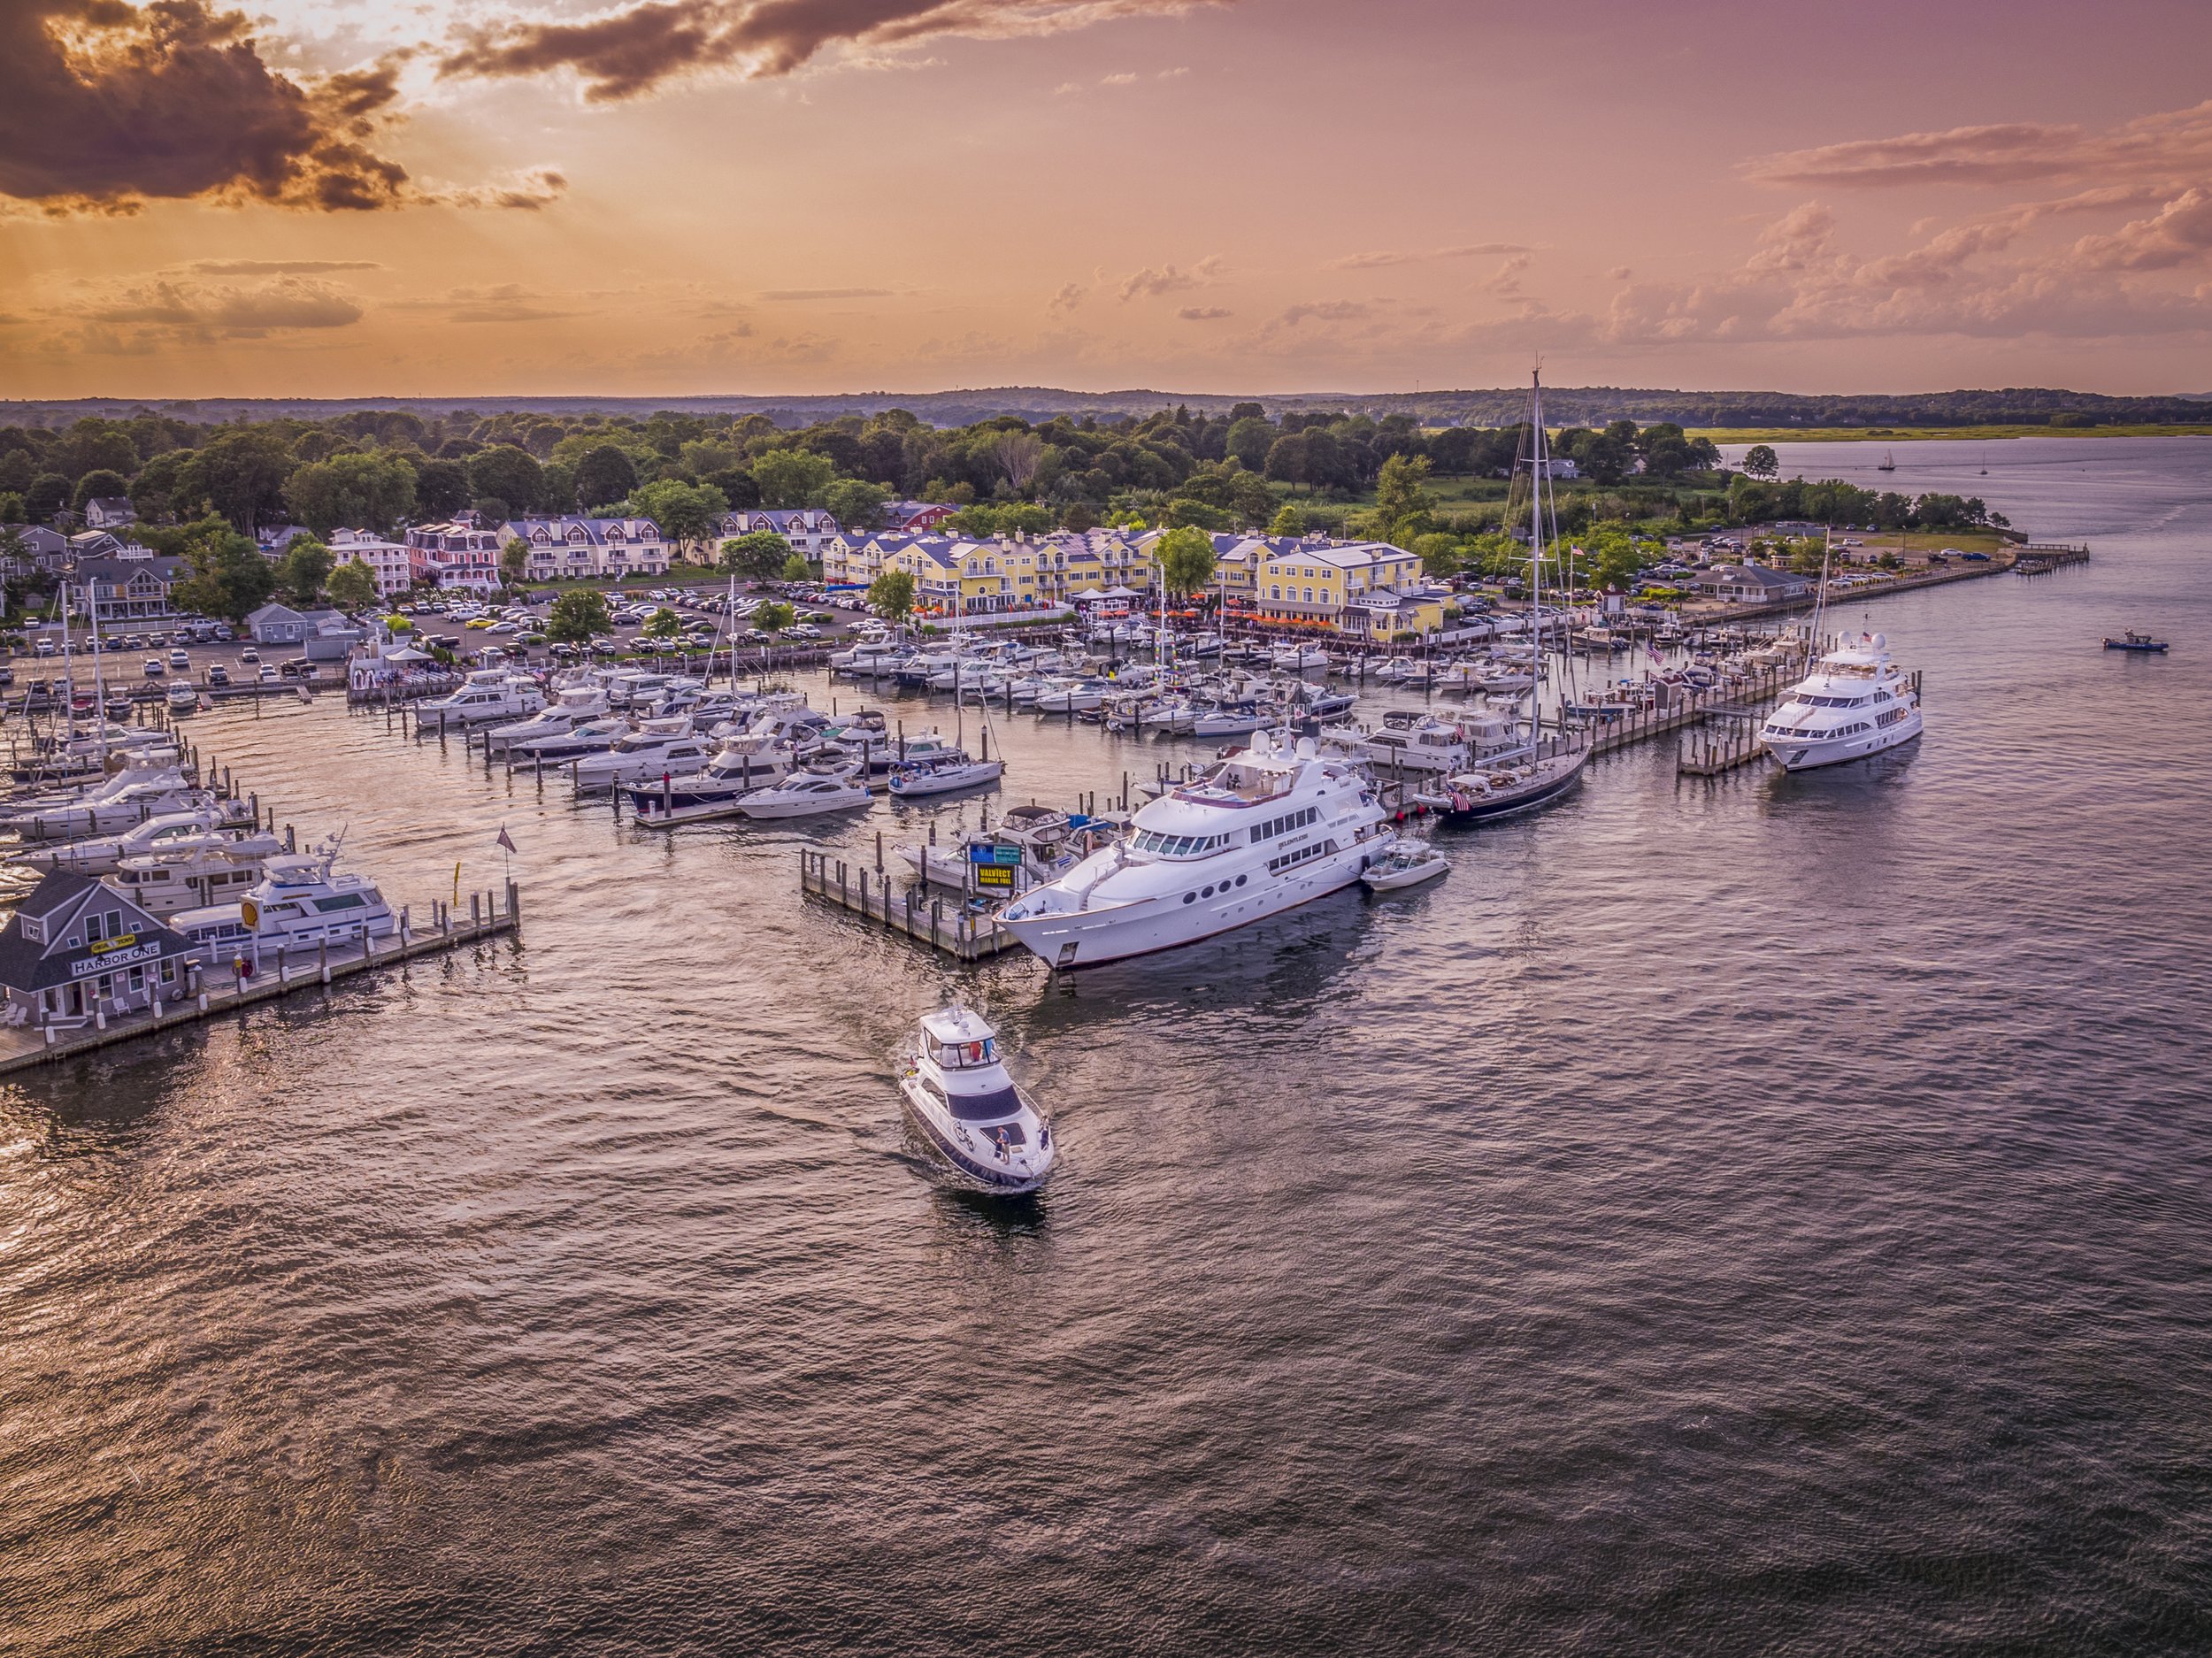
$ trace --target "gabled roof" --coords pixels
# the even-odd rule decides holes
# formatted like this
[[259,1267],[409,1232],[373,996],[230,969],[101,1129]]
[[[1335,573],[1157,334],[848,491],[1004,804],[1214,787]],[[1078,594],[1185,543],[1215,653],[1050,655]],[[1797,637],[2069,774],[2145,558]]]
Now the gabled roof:
[[[188,951],[192,947],[180,933],[162,925],[123,890],[81,873],[58,870],[43,877],[0,933],[0,984],[28,993],[96,977],[108,965],[103,958],[117,952],[111,940],[88,946],[81,933],[73,948],[65,943],[81,912],[119,909],[128,917],[130,943],[114,966],[142,965]],[[37,941],[24,936],[25,919],[42,924],[46,937]]]

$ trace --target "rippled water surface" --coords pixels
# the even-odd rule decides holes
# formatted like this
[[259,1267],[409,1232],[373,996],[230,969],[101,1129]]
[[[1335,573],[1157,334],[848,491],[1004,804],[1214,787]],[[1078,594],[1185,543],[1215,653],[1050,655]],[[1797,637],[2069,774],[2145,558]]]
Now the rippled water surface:
[[[1348,893],[1217,943],[1053,982],[1025,956],[961,971],[798,897],[797,848],[919,833],[926,817],[887,804],[841,827],[641,832],[329,703],[202,716],[196,738],[306,833],[337,828],[396,901],[495,883],[503,822],[519,846],[523,936],[0,1086],[0,1649],[30,1654],[828,1652],[2199,1653],[2212,1646],[2212,441],[1901,445],[1895,487],[1978,493],[2042,536],[2090,540],[2087,570],[1966,583],[1861,608],[1927,676],[1928,735],[1913,748],[1834,772],[1678,782],[1663,746],[1601,761],[1573,801],[1540,818],[1460,838],[1447,882],[1386,902]],[[1041,1201],[1012,1209],[952,1191],[900,1123],[894,1054],[916,1017],[956,986],[987,1004],[1062,1129],[1064,1165]],[[1020,718],[1003,727],[1010,800],[1069,801],[1179,749]],[[1880,445],[1789,447],[1784,468],[1873,482]],[[2172,639],[2163,661],[2097,648],[2126,626]]]

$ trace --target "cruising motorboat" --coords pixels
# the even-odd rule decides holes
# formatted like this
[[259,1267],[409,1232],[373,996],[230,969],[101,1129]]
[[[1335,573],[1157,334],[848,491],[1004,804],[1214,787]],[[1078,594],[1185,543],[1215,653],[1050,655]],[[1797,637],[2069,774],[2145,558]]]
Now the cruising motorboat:
[[691,733],[689,718],[680,716],[666,720],[644,722],[604,750],[583,756],[572,767],[574,786],[579,793],[597,792],[666,776],[687,776],[706,767],[718,745]]
[[872,801],[871,792],[853,767],[840,767],[824,771],[807,770],[792,773],[780,783],[744,795],[737,803],[738,813],[749,819],[786,819],[868,807]]
[[1016,1194],[1033,1192],[1045,1182],[1056,1158],[1056,1148],[1049,1123],[1009,1075],[1001,1058],[995,1029],[979,1015],[956,1002],[924,1017],[901,1078],[901,1091],[910,1116],[957,1172],[989,1191]]
[[887,787],[893,797],[905,799],[941,794],[976,787],[995,784],[1004,772],[1002,760],[978,760],[956,747],[933,755],[917,756],[910,750],[907,757],[892,767]]
[[1033,701],[1038,713],[1089,712],[1099,710],[1115,687],[1111,682],[1094,677],[1070,677],[1046,680]]
[[744,796],[780,785],[794,773],[794,756],[778,737],[772,721],[764,720],[757,729],[724,740],[706,766],[679,779],[672,775],[631,783],[626,791],[640,822],[650,825],[670,825],[735,815]]
[[265,830],[250,836],[230,840],[211,837],[194,843],[121,859],[117,869],[105,878],[116,883],[127,895],[157,917],[166,917],[181,910],[214,905],[235,899],[263,878],[267,859],[284,851],[282,838]]
[[512,750],[517,744],[526,744],[538,739],[565,734],[580,723],[606,718],[611,710],[607,693],[602,686],[572,686],[557,692],[554,701],[532,716],[512,723],[496,725],[483,734],[488,752],[495,753]]
[[237,902],[181,911],[172,917],[168,925],[198,946],[202,959],[212,965],[240,956],[257,967],[262,954],[280,949],[290,951],[388,937],[396,930],[396,919],[373,882],[361,874],[334,874],[337,848],[334,844],[308,854],[275,856],[268,858],[263,878]]
[[633,731],[632,721],[622,716],[611,714],[575,723],[565,730],[533,738],[509,739],[508,755],[521,760],[567,760],[580,756],[603,752]]
[[0,825],[33,838],[78,837],[111,833],[155,815],[186,810],[198,803],[201,796],[187,784],[180,772],[171,767],[125,769],[75,799],[42,802],[0,819]]
[[1448,872],[1449,861],[1430,843],[1417,840],[1401,840],[1386,856],[1365,871],[1359,879],[1370,890],[1379,893],[1397,891],[1425,884]]
[[466,725],[495,719],[511,719],[539,710],[546,704],[543,690],[533,678],[498,668],[469,672],[462,685],[445,696],[427,699],[416,705],[419,722],[423,716],[435,716],[441,724],[449,720]]
[[1465,767],[1478,754],[1479,723],[1444,718],[1411,710],[1390,710],[1385,714],[1383,726],[1366,731],[1366,759],[1379,771],[1448,772]]
[[1350,885],[1381,853],[1387,836],[1386,815],[1364,772],[1350,760],[1319,755],[1313,739],[1277,740],[1263,730],[1248,748],[1137,810],[1129,836],[1086,858],[1067,874],[1015,900],[997,918],[1022,944],[1055,968],[1086,967],[1191,943],[1280,913]]
[[876,677],[893,673],[904,653],[904,648],[888,640],[859,641],[847,649],[832,654],[827,661],[834,672],[855,678]]
[[1924,727],[1920,699],[1908,675],[1893,663],[1884,633],[1861,633],[1821,657],[1810,675],[1793,687],[1761,728],[1760,742],[1787,771],[1802,771],[1843,763],[1895,748],[1920,735]]
[[2123,637],[2116,639],[2108,636],[2101,641],[2104,649],[2142,653],[2166,653],[2169,649],[2169,642],[2131,629],[2125,630]]
[[1326,668],[1330,663],[1326,650],[1317,644],[1304,645],[1287,643],[1274,648],[1270,654],[1270,664],[1279,672],[1295,673]]
[[248,801],[226,799],[182,810],[157,814],[120,834],[35,848],[12,848],[8,854],[11,862],[42,870],[60,869],[96,875],[115,870],[123,858],[224,841],[242,840],[259,833]]

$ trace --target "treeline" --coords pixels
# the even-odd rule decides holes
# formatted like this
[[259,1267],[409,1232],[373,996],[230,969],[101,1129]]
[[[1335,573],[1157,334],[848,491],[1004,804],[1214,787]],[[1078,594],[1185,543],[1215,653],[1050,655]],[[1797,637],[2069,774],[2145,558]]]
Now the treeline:
[[[153,414],[205,426],[291,418],[319,425],[350,413],[395,411],[465,426],[498,416],[620,418],[641,424],[665,411],[733,421],[756,413],[788,431],[903,410],[940,428],[965,427],[1011,415],[1040,426],[1059,415],[1108,423],[1182,409],[1211,418],[1233,415],[1239,403],[1256,401],[1269,418],[1336,411],[1361,413],[1376,421],[1395,414],[1425,425],[1508,426],[1524,418],[1528,395],[1525,388],[1356,395],[1324,392],[1249,399],[1139,389],[1085,393],[1039,387],[1007,387],[918,394],[846,394],[797,397],[700,396],[660,403],[634,398],[479,399],[472,405],[449,399],[344,400],[180,400],[151,405],[112,399],[0,403],[0,422],[64,429],[86,418],[127,419]],[[2124,397],[2055,388],[1963,389],[1933,393],[1802,395],[1765,391],[1586,388],[1547,388],[1547,411],[1553,420],[1599,429],[1617,419],[1686,426],[1925,427],[1976,425],[2052,426],[2060,428],[2132,424],[2198,424],[2212,420],[2212,399],[2176,396]]]

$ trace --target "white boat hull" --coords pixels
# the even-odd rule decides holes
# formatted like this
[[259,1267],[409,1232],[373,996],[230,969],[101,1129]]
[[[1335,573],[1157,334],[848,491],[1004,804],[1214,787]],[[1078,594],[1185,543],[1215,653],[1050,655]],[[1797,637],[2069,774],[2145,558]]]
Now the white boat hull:
[[1762,735],[1762,743],[1786,771],[1809,771],[1847,763],[1897,748],[1922,734],[1924,721],[1916,706],[1894,725],[1844,737],[1798,739]]
[[1048,1129],[1033,1111],[1025,1113],[1025,1152],[1009,1155],[1004,1160],[984,1140],[988,1128],[963,1124],[937,1104],[914,1077],[902,1078],[901,1094],[909,1117],[961,1177],[984,1190],[1014,1196],[1035,1192],[1045,1183],[1056,1159],[1056,1142],[1048,1138]]
[[1187,946],[1267,919],[1340,890],[1356,881],[1378,856],[1378,844],[1371,841],[1272,875],[1263,870],[1249,871],[1246,887],[1229,887],[1185,904],[1177,894],[1095,910],[1063,911],[1012,920],[1002,914],[997,922],[1048,965],[1064,970],[1084,968]]

